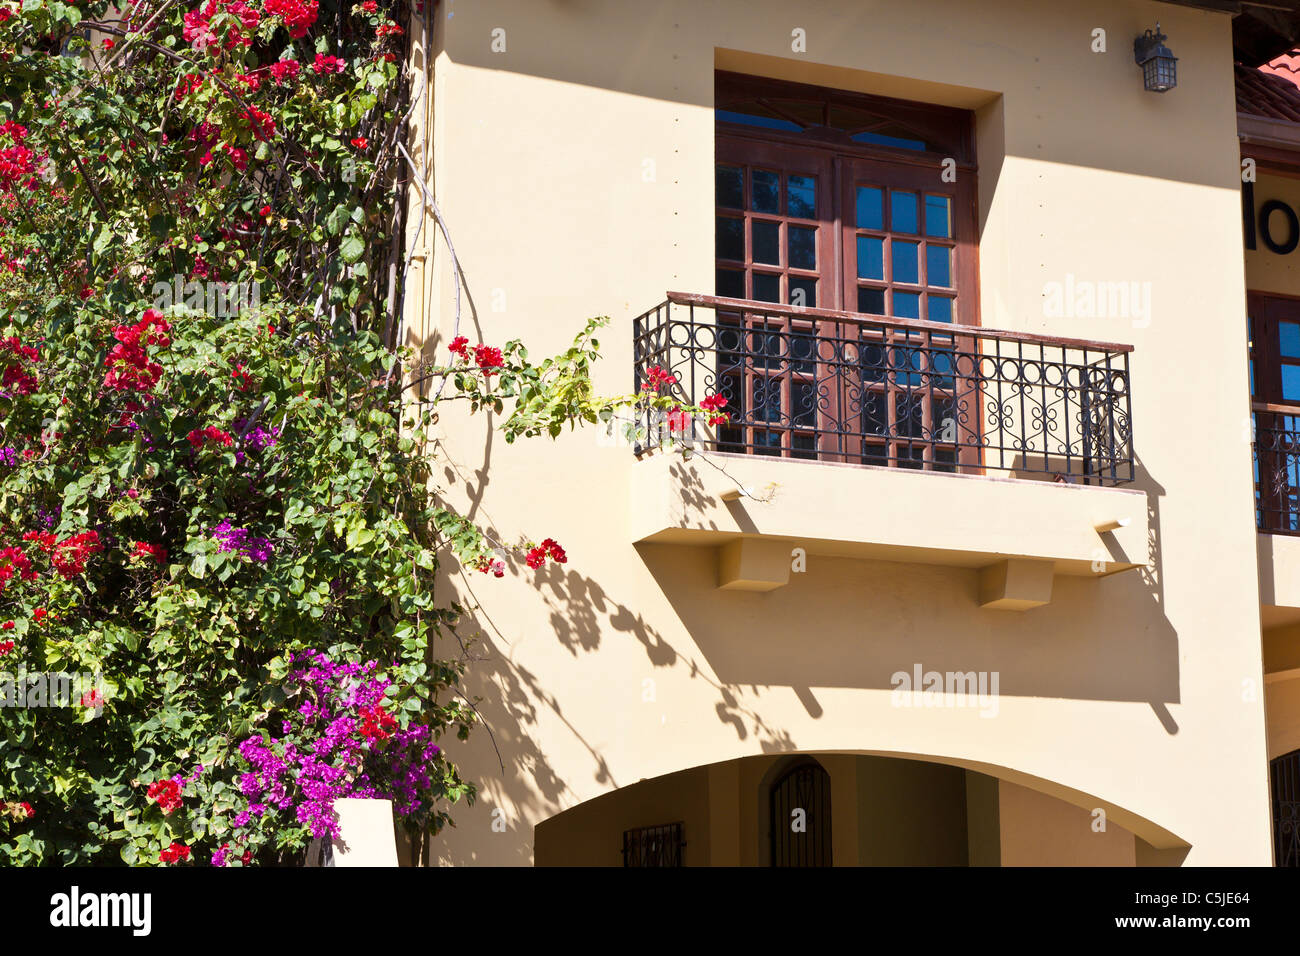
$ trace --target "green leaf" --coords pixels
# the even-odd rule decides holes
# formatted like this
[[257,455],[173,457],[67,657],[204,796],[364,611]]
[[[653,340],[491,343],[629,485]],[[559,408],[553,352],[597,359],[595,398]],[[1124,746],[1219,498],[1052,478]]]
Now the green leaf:
[[344,262],[349,263],[355,262],[361,257],[364,252],[365,246],[364,242],[354,234],[350,234],[343,239],[340,245],[340,256]]

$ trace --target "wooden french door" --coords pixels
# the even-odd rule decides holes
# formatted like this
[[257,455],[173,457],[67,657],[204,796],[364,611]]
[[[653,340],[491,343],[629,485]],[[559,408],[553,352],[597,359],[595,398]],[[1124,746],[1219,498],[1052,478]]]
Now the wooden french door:
[[1263,531],[1300,533],[1300,299],[1252,292],[1248,297],[1250,383],[1255,444],[1255,470],[1257,525]]
[[[842,160],[839,226],[843,251],[843,300],[858,313],[958,326],[977,324],[973,191],[963,181],[947,183],[935,168],[857,159]],[[862,458],[863,462],[945,471],[956,471],[956,464],[978,465],[979,406],[978,377],[980,361],[973,338],[922,327],[845,324],[842,335],[857,336],[863,383],[861,400]]]
[[[716,215],[717,296],[814,308],[839,308],[840,299],[837,236],[834,229],[834,179],[832,157],[828,152],[719,136],[717,150]],[[738,311],[719,313],[719,388],[727,398],[735,420],[749,424],[721,429],[722,448],[748,449],[758,454],[817,458],[821,436],[831,431],[836,410],[820,386],[828,351],[826,336],[833,334],[833,325],[812,319]]]
[[[716,226],[716,296],[961,326],[978,324],[973,173],[961,172],[956,182],[944,182],[941,165],[847,155],[842,147],[768,142],[754,136],[717,135]],[[979,361],[974,338],[923,326],[899,328],[820,317],[776,316],[739,309],[718,315],[718,389],[727,397],[733,423],[719,432],[721,450],[947,471],[979,463]]]

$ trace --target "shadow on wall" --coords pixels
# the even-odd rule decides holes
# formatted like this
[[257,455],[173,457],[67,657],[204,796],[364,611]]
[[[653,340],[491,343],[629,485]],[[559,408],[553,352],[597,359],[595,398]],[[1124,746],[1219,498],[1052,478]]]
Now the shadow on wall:
[[[896,672],[912,673],[918,663],[925,671],[998,672],[1000,695],[1148,702],[1170,734],[1178,732],[1165,704],[1179,701],[1178,640],[1165,614],[1161,567],[1159,499],[1165,491],[1137,462],[1135,487],[1147,492],[1149,537],[1147,555],[1123,555],[1110,543],[1113,560],[1142,562],[1143,568],[1098,579],[1057,576],[1051,604],[1024,612],[984,610],[978,606],[978,571],[969,569],[808,555],[804,573],[791,573],[789,585],[767,593],[717,590],[715,549],[672,544],[640,543],[635,548],[722,685],[791,686],[814,717],[821,716],[812,686],[892,690]],[[581,620],[580,606],[552,615],[552,624],[577,644],[595,635]],[[675,470],[689,504],[698,508],[707,497],[694,472]],[[732,503],[732,513],[745,529],[744,505]]]
[[[512,660],[488,610],[477,603],[473,579],[451,567],[439,593],[447,595],[447,603],[477,605],[474,618],[465,618],[466,628],[477,621],[481,629],[469,647],[470,666],[468,692],[477,697],[476,709],[483,722],[474,735],[489,737],[497,755],[509,755],[488,772],[475,775],[482,803],[491,808],[514,808],[498,820],[475,814],[467,815],[471,826],[497,826],[516,833],[509,838],[519,864],[528,865],[534,823],[552,816],[556,806],[572,803],[567,782],[547,763],[544,736],[560,727],[591,754],[594,781],[612,791],[633,782],[615,780],[604,757],[566,717],[561,702],[525,667]],[[749,741],[761,753],[793,752],[795,743],[786,731],[768,725],[760,714],[745,706],[733,689],[712,679],[697,661],[679,652],[633,608],[610,598],[595,580],[550,563],[533,574],[549,611],[549,633],[576,658],[599,648],[603,636],[626,635],[637,641],[654,667],[686,667],[692,678],[709,682],[718,696],[715,711],[720,721],[733,727],[739,741]],[[437,858],[443,847],[436,839],[431,848],[434,862],[452,862]],[[516,562],[507,562],[508,573],[522,574]],[[465,810],[453,808],[453,819],[466,818]],[[488,527],[488,534],[498,538],[496,529]],[[454,862],[474,863],[473,857]]]
[[[1159,522],[1160,486],[1140,467],[1137,484],[1149,493],[1149,555],[1114,555],[1115,559],[1145,561],[1145,568],[1102,579],[1057,578],[1053,604],[1019,613],[980,610],[977,604],[977,571],[809,555],[805,574],[791,574],[790,585],[765,595],[716,590],[713,549],[661,544],[636,545],[637,553],[675,611],[688,642],[676,644],[645,620],[636,603],[608,594],[597,579],[554,563],[534,572],[507,561],[508,574],[529,575],[545,605],[548,625],[533,632],[540,640],[554,640],[577,660],[601,648],[602,642],[630,636],[653,668],[684,668],[693,680],[711,684],[717,718],[755,753],[788,754],[797,750],[790,734],[741,701],[745,686],[790,687],[812,718],[823,714],[812,687],[894,688],[893,674],[921,665],[927,671],[997,671],[999,695],[1147,702],[1171,734],[1178,731],[1164,704],[1179,701],[1177,636],[1163,614]],[[504,826],[518,863],[528,864],[533,825],[573,801],[571,786],[547,763],[547,737],[560,728],[589,751],[594,782],[611,791],[637,782],[615,779],[602,753],[567,719],[562,702],[531,672],[513,659],[487,608],[478,603],[477,577],[448,566],[441,591],[448,601],[477,607],[462,629],[478,625],[468,692],[477,696],[483,726],[474,732],[511,757],[474,774],[486,807],[513,809],[500,821],[475,813],[465,823],[474,826]],[[1152,621],[1140,633],[1125,627],[1125,621]],[[482,483],[469,479],[474,502],[481,501]],[[920,605],[928,609],[923,622],[912,612]],[[492,538],[501,533],[484,520]]]

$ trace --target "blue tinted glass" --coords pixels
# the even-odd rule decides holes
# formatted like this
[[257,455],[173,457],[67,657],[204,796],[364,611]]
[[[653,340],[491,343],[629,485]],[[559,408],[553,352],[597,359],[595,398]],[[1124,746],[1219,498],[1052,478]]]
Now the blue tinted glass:
[[791,268],[802,269],[811,271],[816,269],[816,230],[810,227],[804,227],[789,225],[787,229],[788,255],[787,263]]
[[932,245],[928,245],[926,254],[927,284],[931,286],[951,287],[950,251],[947,247]]
[[745,293],[744,272],[737,270],[717,269],[715,287],[717,296],[745,299]]
[[859,287],[858,292],[858,312],[876,315],[885,315],[885,294],[883,289]]
[[[951,374],[953,370],[953,356],[949,352],[936,350],[929,353],[929,360],[931,373],[930,384],[937,388],[950,389],[954,388],[954,380]],[[936,414],[939,410],[937,407],[940,402],[936,401]]]
[[864,236],[859,236],[857,240],[857,272],[858,278],[883,280],[884,274],[883,254],[884,240],[879,238]]
[[778,223],[769,221],[753,220],[752,225],[752,258],[754,262],[766,264],[779,265],[780,261],[779,239],[780,227]]
[[739,261],[744,261],[744,245],[743,220],[735,218],[723,217],[717,217],[716,224],[716,256],[721,259],[729,259]]
[[780,277],[776,275],[753,273],[753,299],[757,301],[772,302],[780,302]]
[[951,238],[950,201],[948,196],[928,195],[925,198],[925,231],[927,236],[946,238]]
[[920,318],[920,297],[918,293],[913,293],[893,291],[893,315],[897,317],[916,319]]
[[1300,400],[1300,366],[1284,365],[1281,367],[1282,379],[1282,388],[1283,398],[1290,401]]
[[795,123],[782,119],[722,110],[715,110],[715,120],[770,129],[800,132],[803,128]]
[[744,209],[743,191],[744,187],[744,176],[742,167],[723,166],[719,165],[716,171],[715,189],[717,205],[727,208]]
[[1300,323],[1283,321],[1279,323],[1279,345],[1281,354],[1290,357],[1300,357]]
[[857,142],[868,143],[906,149],[922,151],[927,150],[927,145],[922,141],[889,136],[881,134],[868,132],[861,132],[850,137]]
[[883,190],[877,187],[859,186],[857,190],[856,211],[856,224],[858,228],[879,230],[883,229]]
[[752,170],[752,199],[751,207],[754,211],[773,214],[780,214],[780,177],[777,172],[766,170]]
[[789,294],[789,304],[804,307],[816,307],[816,280],[808,278],[790,276],[788,280]]
[[953,298],[930,295],[928,299],[928,317],[930,321],[951,323],[953,319],[952,311]]
[[894,282],[914,285],[919,283],[919,243],[902,241],[896,239],[891,241],[891,252],[892,278]]
[[816,218],[816,178],[811,176],[789,175],[787,182],[787,214],[792,217],[809,219]]
[[891,191],[890,195],[891,213],[891,230],[899,232],[914,234],[918,233],[918,198],[916,193],[895,191]]

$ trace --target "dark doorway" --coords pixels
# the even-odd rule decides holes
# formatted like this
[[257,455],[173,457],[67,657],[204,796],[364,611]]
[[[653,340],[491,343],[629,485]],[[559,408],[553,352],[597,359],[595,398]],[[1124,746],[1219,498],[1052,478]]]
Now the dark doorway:
[[774,783],[770,792],[771,862],[772,867],[820,867],[832,865],[832,827],[830,782],[828,773],[815,761],[796,764]]
[[1273,799],[1273,822],[1275,846],[1275,865],[1279,867],[1300,867],[1300,749],[1271,760],[1272,795]]

